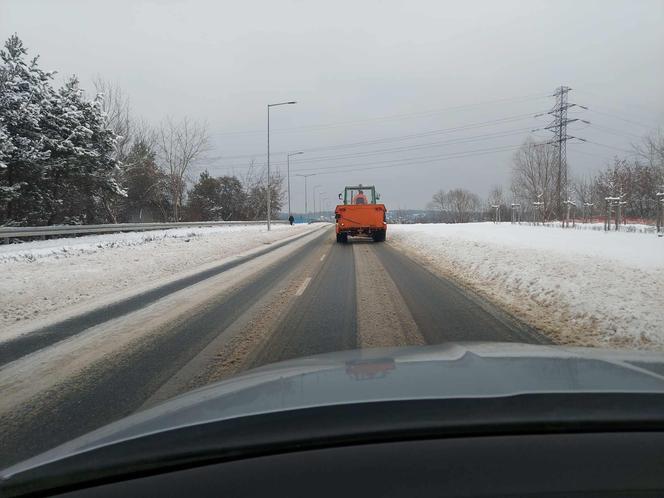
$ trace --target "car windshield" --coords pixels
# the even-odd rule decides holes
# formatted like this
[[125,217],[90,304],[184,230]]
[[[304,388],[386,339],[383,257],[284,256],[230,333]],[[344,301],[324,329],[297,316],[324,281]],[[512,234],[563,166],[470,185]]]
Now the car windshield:
[[664,319],[664,8],[661,0],[594,2],[379,0],[349,2],[166,0],[1,0],[0,15],[0,469],[170,401],[186,423],[270,409],[409,397],[497,396],[532,391],[652,389],[664,373]]

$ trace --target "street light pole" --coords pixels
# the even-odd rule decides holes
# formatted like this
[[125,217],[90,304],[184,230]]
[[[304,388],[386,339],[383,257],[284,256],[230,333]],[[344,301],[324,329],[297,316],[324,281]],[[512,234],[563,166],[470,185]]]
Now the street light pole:
[[321,215],[322,217],[324,212],[327,208],[328,202],[329,199],[327,197],[323,197],[320,206],[321,211]]
[[[303,154],[302,150],[297,152],[287,154],[287,180],[288,202],[288,214],[290,219],[291,213],[291,202],[290,179],[290,157],[294,155],[298,155]],[[305,192],[306,190],[306,177],[305,179]]]
[[322,185],[315,185],[313,188],[313,212],[315,218],[316,212],[316,189],[322,187]]
[[308,205],[307,184],[307,178],[310,176],[317,176],[315,175],[317,174],[313,173],[311,174],[298,174],[295,176],[302,177],[303,177],[305,181],[305,190],[304,195],[305,193],[304,199],[305,215],[308,219]]
[[270,108],[276,106],[296,104],[296,101],[289,101],[287,102],[283,102],[272,104],[267,104],[267,197],[267,231],[271,230],[271,199],[270,176],[271,175],[270,168]]

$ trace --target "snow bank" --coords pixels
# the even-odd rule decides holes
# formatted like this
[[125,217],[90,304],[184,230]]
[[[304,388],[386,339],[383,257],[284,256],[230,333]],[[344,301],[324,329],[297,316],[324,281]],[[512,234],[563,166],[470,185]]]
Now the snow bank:
[[388,232],[393,243],[404,248],[437,272],[453,277],[506,308],[515,315],[543,331],[558,343],[573,345],[664,349],[664,239],[651,234],[558,229],[525,225],[478,223],[451,225],[390,225]]
[[264,226],[246,225],[173,229],[169,230],[123,233],[56,239],[0,246],[0,328],[5,334],[0,333],[0,339],[14,328],[26,326],[25,320],[44,319],[78,305],[85,305],[99,299],[120,297],[124,293],[209,263],[313,229],[314,225],[288,225],[276,224],[269,233]]
[[[630,233],[647,233],[656,234],[656,226],[654,225],[638,223],[627,223],[620,225],[620,231]],[[586,223],[577,221],[574,225],[570,224],[568,228],[578,230],[584,230],[605,231],[604,222],[594,222]],[[563,225],[559,222],[548,222],[543,226],[551,228],[561,228]],[[615,225],[612,221],[611,227],[611,231],[615,231]]]

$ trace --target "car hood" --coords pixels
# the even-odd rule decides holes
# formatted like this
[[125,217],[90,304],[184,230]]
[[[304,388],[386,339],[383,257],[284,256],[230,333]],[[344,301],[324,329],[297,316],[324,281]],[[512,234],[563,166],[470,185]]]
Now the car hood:
[[319,406],[380,401],[511,396],[520,394],[597,392],[618,393],[664,393],[664,356],[660,353],[630,352],[507,343],[452,343],[436,346],[358,350],[327,354],[268,365],[191,392],[97,430],[3,471],[1,476],[6,477],[75,454],[133,438],[192,425],[259,414]]

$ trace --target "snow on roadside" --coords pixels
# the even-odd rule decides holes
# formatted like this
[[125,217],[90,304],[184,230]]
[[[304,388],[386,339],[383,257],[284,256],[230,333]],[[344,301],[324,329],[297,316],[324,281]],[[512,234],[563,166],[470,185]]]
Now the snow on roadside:
[[536,327],[560,344],[648,349],[664,349],[664,240],[651,234],[568,230],[522,225],[483,223],[472,224],[390,225],[388,230],[390,241],[410,252],[435,271],[454,278],[500,305],[524,321]]
[[[621,224],[619,231],[631,233],[647,233],[656,234],[656,226],[654,225],[638,223],[629,223],[625,224]],[[587,223],[583,222],[576,222],[575,224],[571,224],[566,228],[578,230],[584,230],[605,231],[605,227],[603,222],[591,222]],[[544,225],[540,225],[550,228],[562,228],[562,222],[548,222]],[[612,222],[611,227],[611,231],[615,231],[615,226]]]
[[267,232],[264,226],[250,225],[186,228],[144,232],[133,232],[55,239],[0,246],[0,330],[9,333],[11,328],[26,326],[26,321],[41,320],[61,311],[102,298],[115,296],[180,273],[301,233],[312,230],[316,226],[275,224],[272,231]]

